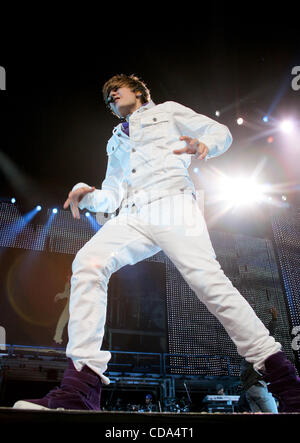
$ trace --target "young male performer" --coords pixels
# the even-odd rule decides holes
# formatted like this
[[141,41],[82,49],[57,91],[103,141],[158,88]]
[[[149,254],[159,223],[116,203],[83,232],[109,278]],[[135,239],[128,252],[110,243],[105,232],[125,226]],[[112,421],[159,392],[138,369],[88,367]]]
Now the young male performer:
[[104,99],[113,113],[125,121],[115,127],[107,145],[108,162],[106,176],[100,190],[81,182],[74,187],[65,203],[64,208],[70,207],[74,218],[80,218],[79,209],[111,213],[120,208],[118,216],[111,219],[94,235],[78,253],[73,263],[73,273],[71,281],[69,332],[69,341],[66,352],[69,363],[60,387],[48,394],[44,398],[17,402],[15,407],[26,408],[45,408],[86,409],[99,410],[102,383],[107,384],[110,380],[104,375],[111,354],[101,349],[105,323],[107,300],[107,286],[111,275],[125,265],[132,265],[163,250],[179,270],[182,276],[199,298],[220,321],[237,347],[239,354],[252,364],[255,369],[264,373],[272,393],[279,397],[284,411],[300,411],[300,381],[293,367],[281,350],[281,345],[275,341],[248,303],[225,275],[218,262],[212,246],[205,221],[195,198],[195,190],[188,171],[192,156],[206,161],[225,152],[231,144],[232,138],[227,127],[180,104],[170,101],[156,105],[152,102],[149,91],[145,84],[135,76],[121,75],[113,76],[103,87]]

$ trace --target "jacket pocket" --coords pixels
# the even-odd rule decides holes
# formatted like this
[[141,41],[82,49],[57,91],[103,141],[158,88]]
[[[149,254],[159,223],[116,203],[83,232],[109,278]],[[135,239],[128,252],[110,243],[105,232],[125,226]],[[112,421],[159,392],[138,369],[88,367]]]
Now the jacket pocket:
[[108,141],[106,149],[107,153],[108,157],[109,156],[116,153],[120,145],[120,144],[117,140],[113,139],[112,139]]
[[169,117],[168,113],[164,113],[160,112],[162,113],[157,113],[141,117],[141,128],[143,135],[143,139],[147,141],[155,141],[155,139],[160,139],[166,137],[168,129],[169,123]]

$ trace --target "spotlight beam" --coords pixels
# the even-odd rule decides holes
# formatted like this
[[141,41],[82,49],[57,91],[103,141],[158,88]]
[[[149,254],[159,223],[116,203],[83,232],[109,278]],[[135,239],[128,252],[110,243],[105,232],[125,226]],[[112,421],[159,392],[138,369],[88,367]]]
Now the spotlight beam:
[[237,101],[239,105],[244,103],[251,99],[252,99],[260,95],[265,95],[268,89],[270,89],[274,87],[274,85],[270,84],[268,84],[254,90],[245,96],[224,107],[221,109],[219,109],[220,113],[222,114],[233,109],[236,109],[237,105]]
[[15,239],[25,228],[30,222],[38,212],[36,208],[35,208],[23,216],[21,216],[14,222],[5,227],[1,234],[1,238],[3,235],[3,239],[8,238],[10,243],[12,243]]
[[[35,249],[45,249],[47,240],[52,223],[54,218],[56,214],[51,211],[50,215],[45,225],[42,227],[42,231],[39,236],[35,239],[34,246]],[[42,244],[41,242],[41,238],[43,239]]]
[[0,151],[0,167],[4,175],[11,186],[21,195],[24,200],[29,202],[31,196],[34,196],[35,200],[41,200],[41,194],[37,191],[39,188],[35,182],[29,177],[19,170],[13,161],[2,151]]
[[101,227],[101,225],[99,225],[94,217],[90,214],[90,215],[85,217],[85,218],[89,223],[95,232],[97,232]]
[[251,175],[251,179],[255,180],[261,172],[262,171],[264,167],[267,162],[267,157],[265,156],[263,157],[262,157],[257,165]]

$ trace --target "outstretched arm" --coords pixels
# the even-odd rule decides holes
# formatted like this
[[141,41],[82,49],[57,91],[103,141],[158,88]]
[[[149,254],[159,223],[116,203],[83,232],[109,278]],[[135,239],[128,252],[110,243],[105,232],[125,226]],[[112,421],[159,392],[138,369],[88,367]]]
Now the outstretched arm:
[[70,207],[73,217],[77,219],[80,219],[79,209],[87,209],[93,212],[102,212],[113,213],[120,205],[123,198],[123,190],[122,183],[123,173],[118,159],[109,156],[106,174],[104,181],[102,183],[101,189],[96,189],[84,183],[79,183],[75,185],[69,194],[67,199],[64,204],[64,209]]
[[175,123],[179,131],[183,135],[179,139],[186,141],[186,145],[184,148],[175,150],[174,153],[179,154],[186,153],[194,155],[197,158],[208,160],[210,158],[216,157],[224,153],[230,146],[232,142],[232,137],[228,128],[224,125],[204,115],[196,113],[195,111],[189,108],[175,102],[169,102],[170,112],[171,112]]

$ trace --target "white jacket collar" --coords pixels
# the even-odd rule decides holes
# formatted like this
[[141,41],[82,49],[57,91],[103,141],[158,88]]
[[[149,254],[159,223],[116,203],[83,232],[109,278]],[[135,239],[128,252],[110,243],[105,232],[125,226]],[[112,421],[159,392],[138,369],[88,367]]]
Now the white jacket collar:
[[[146,104],[144,105],[139,108],[134,112],[133,113],[130,117],[139,113],[141,113],[149,109],[150,109],[155,106],[155,103],[151,100]],[[122,131],[121,127],[122,125],[122,123],[120,123],[115,127],[113,129],[113,134],[117,133]]]

